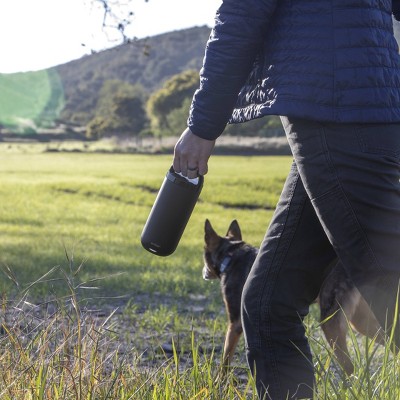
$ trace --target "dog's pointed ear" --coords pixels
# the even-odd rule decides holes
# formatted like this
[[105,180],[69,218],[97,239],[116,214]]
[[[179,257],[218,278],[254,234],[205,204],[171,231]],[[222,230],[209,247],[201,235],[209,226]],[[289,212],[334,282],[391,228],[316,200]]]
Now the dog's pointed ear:
[[237,220],[233,220],[230,225],[228,230],[226,236],[232,239],[240,241],[242,240],[242,236],[240,228],[238,223]]
[[205,242],[207,247],[211,250],[216,249],[219,244],[221,240],[221,237],[216,233],[208,219],[206,219],[205,224]]

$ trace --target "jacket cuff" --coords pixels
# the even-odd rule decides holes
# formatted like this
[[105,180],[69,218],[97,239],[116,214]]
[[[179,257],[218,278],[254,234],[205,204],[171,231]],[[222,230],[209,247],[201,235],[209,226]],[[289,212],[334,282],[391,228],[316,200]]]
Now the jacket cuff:
[[210,93],[203,88],[202,90],[197,90],[194,95],[191,106],[188,119],[187,124],[191,131],[198,137],[208,140],[215,140],[222,134],[231,116],[237,96],[232,96],[224,94]]
[[212,141],[217,139],[223,132],[226,126],[226,124],[221,125],[216,128],[215,123],[211,123],[207,124],[202,118],[201,124],[198,124],[194,121],[197,119],[190,115],[186,124],[193,134],[203,139]]

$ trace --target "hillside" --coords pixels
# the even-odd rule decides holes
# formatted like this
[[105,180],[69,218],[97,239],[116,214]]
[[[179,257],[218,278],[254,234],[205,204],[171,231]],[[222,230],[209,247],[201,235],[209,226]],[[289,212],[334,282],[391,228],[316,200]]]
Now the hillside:
[[42,122],[46,117],[51,121],[56,116],[67,123],[84,124],[89,120],[97,101],[99,91],[105,81],[115,79],[135,84],[141,84],[149,94],[160,87],[165,80],[182,71],[189,69],[200,69],[204,53],[204,48],[210,32],[210,27],[203,26],[168,33],[139,40],[86,56],[80,59],[42,71],[13,74],[0,74],[0,124],[11,125],[25,121]]
[[[160,87],[167,79],[176,74],[189,69],[199,70],[202,63],[205,45],[210,33],[210,27],[202,26],[163,34],[136,41],[86,56],[80,59],[42,71],[13,74],[0,74],[0,125],[10,126],[12,130],[24,133],[31,133],[36,126],[52,127],[54,119],[70,125],[84,126],[93,116],[100,90],[106,80],[118,80],[133,84],[140,84],[149,95]],[[395,22],[395,37],[400,38],[400,24]],[[20,129],[14,129],[17,124]]]
[[59,66],[56,69],[63,83],[65,98],[65,106],[60,117],[69,120],[78,120],[75,122],[86,122],[87,114],[96,106],[97,94],[105,80],[116,79],[135,84],[141,84],[149,94],[160,87],[165,80],[173,75],[188,69],[200,69],[204,53],[204,48],[211,29],[207,27],[198,27],[180,31],[176,31],[123,45]]

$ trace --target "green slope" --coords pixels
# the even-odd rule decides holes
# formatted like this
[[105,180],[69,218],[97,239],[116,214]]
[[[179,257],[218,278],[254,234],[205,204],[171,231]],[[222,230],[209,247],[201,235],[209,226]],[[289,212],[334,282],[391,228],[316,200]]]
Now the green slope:
[[7,126],[30,125],[41,126],[50,124],[58,115],[63,105],[63,92],[62,85],[56,71],[52,69],[33,72],[9,74],[0,74],[0,123]]

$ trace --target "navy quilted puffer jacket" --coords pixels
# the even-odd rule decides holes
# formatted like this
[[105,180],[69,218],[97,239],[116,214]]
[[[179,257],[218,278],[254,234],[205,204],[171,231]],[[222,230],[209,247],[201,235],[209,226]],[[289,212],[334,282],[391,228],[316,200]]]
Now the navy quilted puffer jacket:
[[400,122],[400,58],[393,32],[392,13],[396,19],[400,19],[400,0],[313,0],[224,0],[216,15],[215,24],[207,44],[203,67],[200,73],[200,86],[194,96],[187,124],[194,134],[206,139],[215,139],[221,134],[228,122],[241,122],[267,115],[281,115],[333,122],[356,122],[363,123]]

